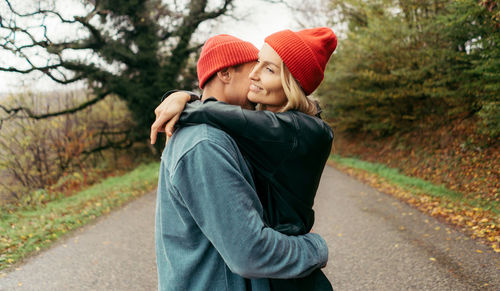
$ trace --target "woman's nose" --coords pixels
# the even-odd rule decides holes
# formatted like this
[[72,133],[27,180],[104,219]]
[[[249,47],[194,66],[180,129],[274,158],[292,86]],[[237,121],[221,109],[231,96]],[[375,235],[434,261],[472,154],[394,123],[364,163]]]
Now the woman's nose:
[[249,78],[252,80],[257,80],[258,78],[258,72],[257,72],[259,65],[257,65],[259,64],[255,65],[249,75]]

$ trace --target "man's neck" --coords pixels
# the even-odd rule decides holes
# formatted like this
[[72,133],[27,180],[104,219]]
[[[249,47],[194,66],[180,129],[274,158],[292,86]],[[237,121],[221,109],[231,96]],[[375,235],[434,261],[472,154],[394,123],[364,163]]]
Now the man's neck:
[[208,98],[213,97],[217,99],[219,101],[226,102],[226,103],[240,106],[244,109],[255,110],[255,104],[253,104],[249,101],[248,100],[243,104],[237,104],[230,102],[230,98],[229,101],[224,94],[224,92],[223,88],[211,87],[205,87],[205,88],[202,93],[202,101]]
[[215,88],[205,88],[202,93],[202,100],[204,100],[210,97],[214,97],[218,100],[222,100],[223,98],[223,92],[220,92],[222,91]]

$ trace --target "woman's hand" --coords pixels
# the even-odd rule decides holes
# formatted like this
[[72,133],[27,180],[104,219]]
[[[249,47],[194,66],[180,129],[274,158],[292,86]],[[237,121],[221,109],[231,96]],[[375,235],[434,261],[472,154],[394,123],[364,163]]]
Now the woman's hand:
[[157,137],[158,132],[166,132],[167,136],[167,139],[172,135],[174,130],[174,126],[178,120],[184,108],[186,103],[190,100],[190,96],[187,92],[178,91],[168,96],[155,110],[156,119],[154,123],[152,124],[150,134],[151,144],[155,144]]

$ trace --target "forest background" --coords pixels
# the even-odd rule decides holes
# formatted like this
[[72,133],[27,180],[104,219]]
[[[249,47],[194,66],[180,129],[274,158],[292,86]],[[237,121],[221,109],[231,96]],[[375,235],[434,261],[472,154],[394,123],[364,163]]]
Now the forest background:
[[[362,164],[349,163],[350,159],[395,169],[405,176],[414,177],[443,188],[453,195],[448,197],[408,198],[409,202],[464,229],[500,252],[500,147],[500,7],[495,0],[347,0],[279,1],[268,0],[276,5],[286,5],[301,27],[324,25],[334,28],[339,38],[339,45],[327,68],[324,81],[313,97],[320,99],[324,110],[323,117],[335,130],[334,165],[379,187],[385,180],[352,169],[375,173]],[[164,144],[160,141],[155,148],[149,145],[149,128],[154,119],[153,111],[165,90],[172,88],[188,89],[197,88],[195,62],[203,41],[199,35],[207,35],[213,25],[233,16],[237,1],[165,1],[83,0],[74,2],[83,12],[75,16],[58,10],[57,1],[33,1],[32,5],[16,6],[13,1],[3,0],[0,9],[0,50],[25,61],[22,66],[10,66],[0,63],[0,71],[16,74],[38,73],[61,85],[84,84],[84,89],[38,93],[32,92],[4,95],[0,101],[0,183],[1,219],[7,221],[20,211],[43,208],[55,201],[69,197],[109,176],[121,175],[144,163],[156,160]],[[8,254],[30,239],[19,237],[20,242],[7,237],[0,241],[0,262],[8,260]],[[49,28],[55,24],[76,28],[73,35],[63,38],[51,34]],[[0,226],[7,229],[13,225],[9,222]]]

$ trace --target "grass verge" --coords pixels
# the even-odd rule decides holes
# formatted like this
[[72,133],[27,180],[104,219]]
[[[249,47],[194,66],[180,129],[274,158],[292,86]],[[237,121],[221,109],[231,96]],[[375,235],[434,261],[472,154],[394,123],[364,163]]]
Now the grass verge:
[[443,219],[449,223],[458,227],[474,238],[478,238],[492,247],[495,252],[500,252],[500,212],[497,201],[483,201],[479,199],[467,199],[461,193],[450,190],[443,186],[433,184],[427,181],[417,178],[405,176],[396,169],[377,163],[372,163],[353,158],[348,158],[333,154],[330,158],[330,164],[337,168],[383,192],[390,194],[414,206],[420,210],[433,216]]
[[157,184],[159,163],[151,163],[146,165],[141,165],[134,170],[122,176],[108,178],[103,181],[69,197],[64,197],[35,208],[27,208],[15,210],[2,210],[0,214],[0,271],[18,262],[23,258],[50,245],[63,235],[75,229],[88,223],[133,199],[154,189]]

